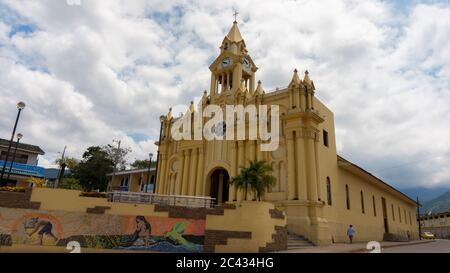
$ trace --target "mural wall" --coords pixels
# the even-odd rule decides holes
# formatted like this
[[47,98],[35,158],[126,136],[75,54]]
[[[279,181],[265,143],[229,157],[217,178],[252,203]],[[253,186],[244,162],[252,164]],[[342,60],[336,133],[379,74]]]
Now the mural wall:
[[76,241],[84,248],[125,249],[132,250],[144,250],[168,252],[203,252],[205,228],[205,219],[195,219],[173,218],[150,216],[129,216],[106,214],[91,214],[75,212],[32,210],[6,208],[0,207],[0,234],[2,239],[0,243],[7,244],[22,244],[52,246],[65,246],[72,241]]

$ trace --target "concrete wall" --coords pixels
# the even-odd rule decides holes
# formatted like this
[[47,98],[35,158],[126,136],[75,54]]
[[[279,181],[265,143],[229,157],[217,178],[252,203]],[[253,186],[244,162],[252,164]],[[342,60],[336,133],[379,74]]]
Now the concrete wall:
[[[333,201],[332,205],[327,207],[327,211],[331,235],[335,242],[342,242],[347,240],[346,234],[346,230],[351,223],[357,231],[355,239],[358,241],[382,240],[385,232],[384,225],[382,205],[382,198],[386,199],[386,209],[389,229],[389,233],[395,234],[407,238],[408,231],[412,239],[418,239],[418,227],[416,219],[416,210],[415,206],[394,194],[371,183],[345,170],[338,169],[338,181],[332,181],[332,191]],[[348,211],[346,204],[346,184],[349,188],[350,208]],[[362,210],[361,191],[364,197],[364,214]],[[375,198],[375,204],[376,216],[374,211],[373,198]],[[392,205],[394,208],[394,216],[392,213]],[[401,216],[399,216],[399,207],[401,212]]]
[[[38,188],[34,188],[32,194],[24,194],[20,208],[14,205],[7,208],[0,205],[0,234],[10,236],[12,244],[36,244],[64,246],[71,240],[80,241],[83,247],[102,248],[120,248],[169,252],[263,252],[287,249],[286,231],[286,220],[283,213],[274,209],[273,204],[261,202],[244,202],[238,206],[228,205],[214,209],[175,207],[118,203],[111,203],[102,198],[79,197],[81,191]],[[147,222],[151,227],[149,239],[151,244],[145,245],[147,238],[141,233]],[[49,227],[39,226],[40,222],[53,224]],[[137,237],[133,236],[136,232],[141,235]],[[40,232],[44,240],[40,242]],[[5,192],[3,199],[7,199]],[[17,198],[16,193],[12,198]]]

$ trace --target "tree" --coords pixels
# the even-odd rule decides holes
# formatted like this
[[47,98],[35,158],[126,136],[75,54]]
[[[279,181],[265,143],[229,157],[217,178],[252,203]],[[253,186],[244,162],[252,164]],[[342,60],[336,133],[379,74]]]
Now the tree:
[[116,170],[125,170],[127,164],[126,160],[126,156],[132,151],[130,148],[119,148],[109,144],[100,148],[106,152],[107,156],[113,163]]
[[79,160],[74,158],[63,158],[65,159],[60,158],[55,161],[56,165],[57,163],[61,168],[62,164],[65,164],[69,170],[73,172],[75,170],[79,163]]
[[78,179],[82,187],[86,190],[91,191],[94,189],[98,189],[102,191],[106,190],[108,182],[107,174],[112,172],[114,164],[107,152],[101,147],[97,146],[93,146],[88,148],[84,153],[81,161],[75,169],[74,174],[74,178]]
[[250,165],[247,167],[242,169],[239,175],[231,178],[230,184],[235,186],[238,189],[243,189],[246,197],[249,188],[251,192],[254,192],[258,201],[261,201],[261,197],[263,197],[266,191],[275,185],[276,181],[276,178],[270,174],[272,172],[272,168],[267,162],[263,161],[253,160],[255,161],[250,161]]
[[65,177],[64,179],[63,177],[62,183],[59,184],[59,188],[63,189],[78,190],[82,190],[82,187],[80,182],[78,179]]
[[[131,165],[132,168],[139,169],[145,169],[149,167],[150,160],[148,159],[142,160],[138,160],[136,159]],[[151,167],[155,167],[157,162],[152,160],[151,165]]]

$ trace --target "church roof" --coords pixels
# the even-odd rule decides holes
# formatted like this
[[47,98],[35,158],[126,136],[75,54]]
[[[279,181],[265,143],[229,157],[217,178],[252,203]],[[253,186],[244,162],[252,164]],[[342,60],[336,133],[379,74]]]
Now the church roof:
[[368,178],[383,188],[387,190],[390,190],[391,192],[400,196],[405,200],[412,204],[416,204],[416,201],[411,198],[402,192],[398,190],[384,181],[357,165],[349,161],[338,155],[338,166],[351,172],[355,174],[364,176]]
[[[21,150],[42,155],[46,154],[45,153],[39,146],[27,144],[25,143],[19,143],[18,145],[18,149]],[[10,141],[5,139],[1,139],[0,137],[0,146],[4,148],[7,148],[9,145]],[[13,148],[14,146],[16,142],[13,142]]]
[[227,35],[228,39],[232,42],[239,42],[243,40],[242,36],[238,27],[238,25],[236,21],[234,21],[232,27]]

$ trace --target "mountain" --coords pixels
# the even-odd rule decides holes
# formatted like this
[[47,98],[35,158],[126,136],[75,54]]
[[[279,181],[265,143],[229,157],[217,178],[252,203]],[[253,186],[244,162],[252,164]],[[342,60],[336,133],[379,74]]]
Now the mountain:
[[421,213],[425,214],[431,211],[433,213],[443,212],[448,211],[450,210],[450,191],[449,191],[445,193],[436,198],[435,198],[424,203],[422,208],[421,209]]
[[431,188],[419,187],[416,187],[412,188],[408,188],[399,190],[404,193],[408,196],[414,200],[416,200],[417,196],[418,196],[420,201],[422,204],[427,202],[440,196],[444,193],[448,192],[450,189],[448,188],[441,187]]

